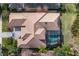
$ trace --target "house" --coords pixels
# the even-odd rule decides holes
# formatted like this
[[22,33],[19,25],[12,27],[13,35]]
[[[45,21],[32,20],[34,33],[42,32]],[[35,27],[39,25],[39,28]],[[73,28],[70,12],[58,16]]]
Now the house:
[[[46,13],[48,12],[44,13],[46,12],[42,13],[36,12],[37,13],[34,12],[32,13],[10,13],[9,18],[9,27],[11,30],[12,31],[20,31],[21,33],[20,37],[16,40],[18,40],[18,47],[26,48],[29,47],[27,48],[32,48],[34,45],[34,49],[35,47],[39,47],[43,46],[44,47],[45,46],[46,48],[46,39],[45,35],[46,37],[46,32],[48,32],[47,36],[48,35],[51,36],[56,34],[58,37],[57,33],[61,32],[60,31],[60,26],[58,24],[60,13]],[[61,37],[57,38],[60,39],[60,38]]]
[[[17,42],[17,47],[22,48],[38,48],[47,47],[51,46],[51,47],[56,44],[60,44],[60,34],[61,36],[60,31],[60,13],[58,12],[53,13],[47,12],[16,12],[18,13],[14,12],[16,13],[10,13],[9,18],[9,25],[10,31],[15,32],[20,32],[19,36],[16,38],[18,43]],[[16,34],[15,36],[17,36]]]

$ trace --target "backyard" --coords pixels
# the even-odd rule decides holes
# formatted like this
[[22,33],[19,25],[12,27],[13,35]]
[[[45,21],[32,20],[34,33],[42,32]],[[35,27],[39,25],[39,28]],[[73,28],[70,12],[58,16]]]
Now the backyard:
[[[76,51],[78,56],[79,54],[79,39],[78,41],[79,38],[75,37],[74,38],[74,33],[71,31],[75,29],[79,30],[77,29],[79,28],[74,25],[74,23],[76,20],[78,12],[77,14],[77,10],[76,6],[78,5],[74,4],[63,4],[63,8],[62,9],[66,11],[62,12],[64,11],[61,12],[62,15],[60,17],[62,25],[62,31],[64,38],[64,44],[66,44],[71,48],[73,49],[73,52]],[[74,29],[72,29],[72,26],[74,26]],[[75,33],[75,34],[79,35],[76,33]],[[78,24],[76,25],[78,26]],[[77,30],[75,30],[75,31],[76,31]]]
[[61,18],[62,26],[62,32],[64,36],[64,43],[72,43],[73,42],[71,30],[71,27],[73,23],[76,18],[76,15],[78,14],[74,13],[76,14],[72,13],[62,13],[62,16],[59,18]]

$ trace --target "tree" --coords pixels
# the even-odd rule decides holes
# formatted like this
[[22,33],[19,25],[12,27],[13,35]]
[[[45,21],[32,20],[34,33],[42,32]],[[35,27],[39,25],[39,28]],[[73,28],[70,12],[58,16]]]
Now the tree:
[[63,12],[74,13],[77,11],[76,8],[76,4],[62,4],[61,7],[61,11]]
[[2,4],[2,10],[9,10],[8,6],[10,5],[8,4]]
[[4,20],[8,19],[9,15],[9,11],[8,4],[2,4],[2,8],[1,6],[2,10],[2,16],[3,20]]
[[79,2],[76,6],[77,10],[78,15],[79,13]]
[[65,8],[65,4],[62,3],[60,9],[61,12],[65,12],[66,11]]

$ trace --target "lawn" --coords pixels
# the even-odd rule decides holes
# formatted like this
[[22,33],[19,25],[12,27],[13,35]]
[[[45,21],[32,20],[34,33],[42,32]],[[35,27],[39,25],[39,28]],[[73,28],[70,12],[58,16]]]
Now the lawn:
[[8,22],[9,18],[8,20],[9,16],[8,18],[9,12],[10,11],[4,10],[2,12],[2,30],[3,32],[7,32],[8,30]]
[[[60,18],[62,23],[62,32],[64,37],[64,44],[68,44],[70,47],[73,48],[74,50],[78,52],[79,55],[79,38],[74,37],[72,33],[71,30],[75,29],[76,28],[77,29],[78,30],[78,29],[77,29],[78,27],[77,27],[78,25],[76,25],[76,27],[72,29],[72,26],[73,26],[74,22],[76,20],[78,14],[77,10],[78,10],[78,8],[76,8],[77,7],[77,4],[62,4],[63,7],[62,8],[61,10],[63,10],[64,12],[61,11],[62,16]],[[78,23],[77,24],[78,24]]]
[[59,18],[61,18],[62,26],[62,30],[64,37],[64,43],[68,43],[72,42],[73,39],[72,38],[71,27],[73,23],[76,18],[76,12],[75,14],[73,13],[62,13],[62,16]]
[[79,38],[77,38],[72,35],[71,28],[73,24],[73,23],[76,19],[77,14],[75,13],[62,13],[62,16],[60,17],[62,24],[62,31],[64,38],[64,44],[68,44],[67,45],[71,47],[69,48],[72,48],[76,51],[78,52],[77,56],[79,53]]

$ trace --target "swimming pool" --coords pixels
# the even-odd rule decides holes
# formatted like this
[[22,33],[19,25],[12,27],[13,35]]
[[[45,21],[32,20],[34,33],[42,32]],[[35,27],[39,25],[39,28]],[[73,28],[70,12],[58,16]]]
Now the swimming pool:
[[49,47],[49,45],[53,45],[57,44],[60,39],[60,31],[58,30],[47,30],[46,33],[46,43]]

